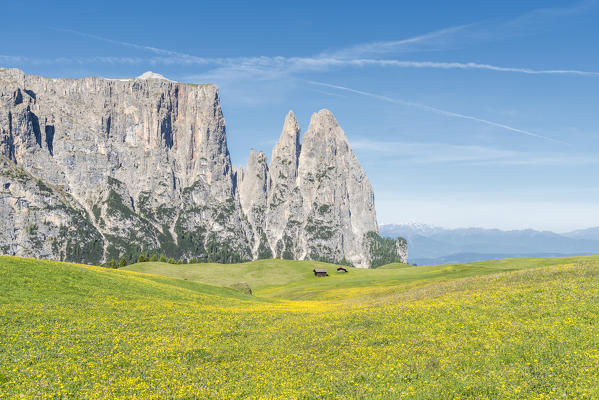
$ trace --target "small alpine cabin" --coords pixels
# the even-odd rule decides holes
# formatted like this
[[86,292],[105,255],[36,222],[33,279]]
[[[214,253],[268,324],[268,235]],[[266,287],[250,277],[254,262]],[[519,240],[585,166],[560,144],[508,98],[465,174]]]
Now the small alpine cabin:
[[338,267],[337,268],[337,273],[347,273],[348,271],[348,269],[346,267],[340,266]]
[[325,269],[314,269],[313,271],[315,276],[318,277],[324,277],[328,276],[328,271]]

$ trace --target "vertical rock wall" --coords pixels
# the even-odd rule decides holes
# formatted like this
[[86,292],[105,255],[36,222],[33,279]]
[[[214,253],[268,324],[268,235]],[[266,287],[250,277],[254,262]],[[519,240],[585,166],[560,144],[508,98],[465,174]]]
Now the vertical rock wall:
[[252,150],[245,169],[233,171],[227,145],[225,125],[216,86],[183,84],[166,80],[156,74],[146,74],[136,79],[52,79],[29,75],[15,69],[0,69],[0,249],[2,253],[82,262],[99,263],[124,256],[132,260],[142,253],[162,254],[179,259],[195,258],[201,261],[235,262],[260,258],[313,259],[347,263],[362,267],[371,266],[371,254],[365,236],[378,233],[372,188],[345,135],[332,114],[325,109],[314,114],[300,145],[300,127],[292,112],[287,115],[281,136],[273,150],[270,165],[265,154]]

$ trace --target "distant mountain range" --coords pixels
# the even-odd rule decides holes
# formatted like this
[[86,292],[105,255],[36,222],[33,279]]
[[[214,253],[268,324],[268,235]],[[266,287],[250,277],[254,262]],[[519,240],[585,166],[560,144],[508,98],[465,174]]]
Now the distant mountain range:
[[559,234],[548,231],[538,231],[533,229],[504,231],[497,229],[470,228],[448,229],[422,224],[380,225],[380,235],[393,238],[400,237],[407,238],[410,263],[422,265],[431,264],[445,264],[478,261],[502,258],[529,257],[541,257],[575,255],[581,255],[599,253],[599,227],[580,230]]

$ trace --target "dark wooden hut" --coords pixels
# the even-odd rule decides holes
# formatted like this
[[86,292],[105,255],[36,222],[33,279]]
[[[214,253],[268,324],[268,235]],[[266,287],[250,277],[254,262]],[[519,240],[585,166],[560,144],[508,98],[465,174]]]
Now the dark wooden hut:
[[328,276],[328,271],[325,269],[314,269],[313,271],[315,276],[318,277],[324,277]]

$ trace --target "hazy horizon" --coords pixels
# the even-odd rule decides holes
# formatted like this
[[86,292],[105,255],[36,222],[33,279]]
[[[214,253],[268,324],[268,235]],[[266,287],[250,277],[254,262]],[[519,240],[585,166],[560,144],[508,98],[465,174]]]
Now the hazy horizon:
[[562,235],[563,234],[567,234],[576,231],[580,231],[588,229],[596,228],[597,226],[590,225],[579,228],[570,229],[561,231],[548,229],[539,229],[532,227],[505,227],[503,228],[495,226],[467,225],[445,225],[445,226],[416,221],[406,221],[408,222],[386,223],[379,223],[379,226],[391,226],[395,225],[404,226],[425,226],[430,228],[448,230],[470,229],[497,230],[509,232],[510,231],[523,231],[530,230],[542,232],[549,232]]

